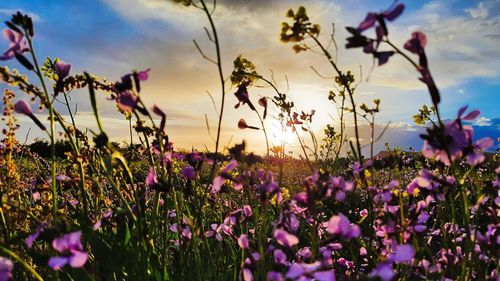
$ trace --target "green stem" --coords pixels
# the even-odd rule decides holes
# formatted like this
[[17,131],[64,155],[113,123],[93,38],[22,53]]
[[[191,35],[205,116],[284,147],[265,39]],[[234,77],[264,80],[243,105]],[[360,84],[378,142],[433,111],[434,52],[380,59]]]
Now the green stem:
[[[30,36],[26,36],[30,48],[30,52],[35,66],[35,71],[42,85],[44,92],[46,100],[45,106],[49,109],[50,131],[51,153],[51,180],[52,178],[51,187],[53,199],[53,207],[52,209],[54,218],[56,218],[57,214],[58,205],[57,200],[57,194],[56,175],[57,169],[55,153],[55,124],[53,104],[50,100],[50,97],[44,80],[36,58],[32,42],[32,38]],[[26,31],[25,34],[29,34]]]

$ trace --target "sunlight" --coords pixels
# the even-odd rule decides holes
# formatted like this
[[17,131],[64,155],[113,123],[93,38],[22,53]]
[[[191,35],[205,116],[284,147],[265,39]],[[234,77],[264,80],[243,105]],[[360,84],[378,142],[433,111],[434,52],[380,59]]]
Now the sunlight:
[[268,136],[271,143],[275,145],[279,145],[283,143],[286,144],[290,144],[294,142],[296,137],[295,135],[290,128],[283,128],[285,129],[284,131],[281,124],[278,120],[274,120],[271,124],[269,136]]

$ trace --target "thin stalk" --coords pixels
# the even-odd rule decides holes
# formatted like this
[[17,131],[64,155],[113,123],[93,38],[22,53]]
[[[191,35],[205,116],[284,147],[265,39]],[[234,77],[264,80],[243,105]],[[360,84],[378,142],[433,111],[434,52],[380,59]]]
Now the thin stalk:
[[[359,135],[358,122],[357,117],[356,108],[353,96],[353,92],[349,85],[344,85],[344,86],[348,92],[351,104],[354,117],[355,134],[356,140],[356,148],[358,151],[357,155],[359,159],[358,160],[360,164],[361,165],[362,165],[362,161],[361,146],[359,139],[360,139]],[[310,36],[321,49],[324,54],[334,69],[341,78],[343,77],[343,74],[337,66],[330,53],[324,47],[318,39],[318,38],[311,34],[308,35]]]
[[[50,101],[50,97],[38,63],[36,57],[33,47],[32,40],[31,36],[26,36],[29,45],[30,51],[34,64],[36,73],[42,85],[46,100],[46,105],[49,111],[50,129],[51,155],[51,187],[53,199],[53,208],[52,208],[54,219],[57,215],[57,211],[58,207],[57,199],[58,193],[57,195],[56,174],[57,170],[55,154],[55,126],[54,111],[52,102]],[[26,30],[24,34],[28,34]]]
[[218,126],[216,140],[214,161],[211,172],[211,177],[213,177],[217,163],[220,139],[221,128],[224,109],[225,99],[225,81],[222,68],[221,58],[221,54],[218,36],[216,28],[212,18],[212,14],[207,7],[204,0],[200,0],[203,9],[209,21],[213,36],[213,42],[216,48],[216,63],[218,70],[219,78],[221,85],[221,94],[222,92],[221,106],[219,114]]

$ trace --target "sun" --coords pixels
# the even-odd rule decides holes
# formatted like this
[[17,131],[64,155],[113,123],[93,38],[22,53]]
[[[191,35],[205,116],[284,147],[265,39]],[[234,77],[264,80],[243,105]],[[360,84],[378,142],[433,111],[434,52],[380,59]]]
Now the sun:
[[283,127],[281,123],[277,120],[274,120],[271,124],[269,136],[268,136],[270,140],[274,145],[291,144],[295,139],[295,135],[289,127]]

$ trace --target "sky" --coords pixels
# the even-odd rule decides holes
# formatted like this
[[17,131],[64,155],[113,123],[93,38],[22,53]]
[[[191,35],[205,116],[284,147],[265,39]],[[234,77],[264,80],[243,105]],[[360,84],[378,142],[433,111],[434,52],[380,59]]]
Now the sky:
[[[202,11],[165,0],[94,0],[56,1],[12,0],[0,2],[0,20],[8,20],[11,14],[19,10],[31,15],[35,22],[35,49],[39,58],[58,57],[72,65],[72,73],[87,71],[114,81],[133,70],[151,69],[149,80],[142,85],[141,97],[147,105],[156,104],[167,113],[167,134],[177,147],[187,149],[213,150],[214,142],[208,133],[205,115],[214,136],[218,117],[207,92],[213,96],[219,109],[221,92],[216,66],[202,58],[193,43],[195,39],[208,57],[215,57],[215,49],[203,30],[210,25]],[[320,40],[327,43],[332,32],[332,22],[335,27],[335,38],[339,48],[335,55],[341,69],[352,70],[359,83],[355,97],[358,104],[371,102],[374,98],[381,98],[381,111],[377,117],[377,135],[390,122],[388,129],[376,145],[376,151],[383,149],[386,142],[392,146],[421,149],[422,142],[418,135],[426,129],[413,124],[412,117],[422,105],[432,103],[424,85],[418,79],[419,75],[403,58],[395,56],[384,66],[372,68],[372,59],[359,49],[345,49],[346,26],[357,26],[369,11],[380,12],[391,6],[393,0],[345,0],[219,0],[213,16],[221,44],[223,72],[226,78],[231,75],[233,60],[240,54],[255,63],[258,72],[267,77],[273,76],[279,89],[292,98],[299,110],[316,110],[312,125],[313,130],[320,140],[325,124],[338,124],[337,107],[326,98],[333,87],[333,72],[325,58],[311,51],[295,54],[290,45],[279,41],[281,22],[285,21],[285,11],[305,6],[312,22],[322,24]],[[403,1],[407,7],[402,15],[389,25],[391,41],[401,47],[414,31],[423,31],[428,37],[426,50],[432,72],[442,95],[441,112],[444,119],[454,119],[460,107],[468,105],[470,109],[479,109],[483,113],[473,124],[477,138],[488,136],[496,139],[500,134],[500,0],[437,0],[427,1]],[[238,130],[237,121],[243,117],[251,125],[259,125],[256,115],[246,106],[234,109],[237,100],[233,94],[237,90],[228,83],[221,141],[223,145],[233,145],[246,139],[249,151],[261,153],[266,149],[262,133],[251,130]],[[99,102],[105,129],[113,140],[128,141],[128,123],[116,109],[115,102],[107,100],[106,93],[101,93]],[[77,126],[96,128],[86,91],[73,91],[70,96],[74,105],[78,104]],[[297,151],[298,142],[289,134],[281,135],[278,123],[271,117],[278,115],[275,109],[270,109],[266,126],[272,144],[278,144],[281,138],[285,139],[291,151]],[[30,127],[29,139],[44,136],[28,119],[20,117],[19,139],[23,139]],[[248,92],[255,104],[261,96],[273,97],[273,92],[267,87],[251,87]],[[369,126],[362,124],[360,137],[365,145],[369,140]],[[22,68],[15,60],[1,63],[12,68]],[[7,40],[0,42],[0,51],[7,47]],[[55,107],[65,114],[64,106],[59,104]],[[38,116],[44,121],[46,112],[38,112]],[[310,67],[318,70],[325,77],[319,77]],[[7,86],[0,84],[0,91]],[[18,98],[26,98],[19,93]]]

